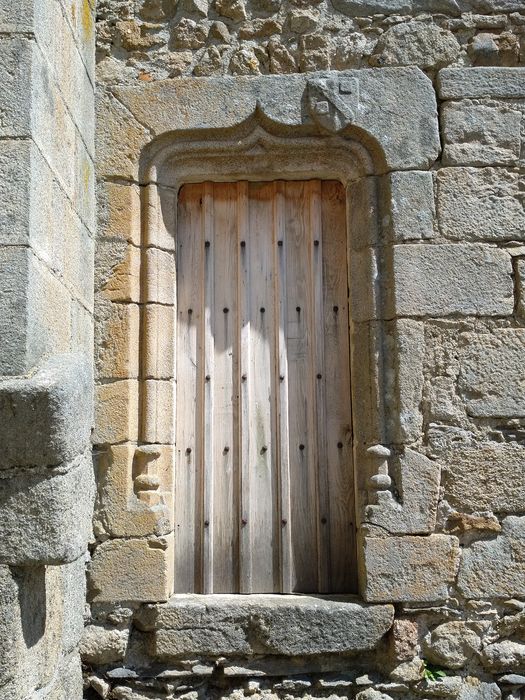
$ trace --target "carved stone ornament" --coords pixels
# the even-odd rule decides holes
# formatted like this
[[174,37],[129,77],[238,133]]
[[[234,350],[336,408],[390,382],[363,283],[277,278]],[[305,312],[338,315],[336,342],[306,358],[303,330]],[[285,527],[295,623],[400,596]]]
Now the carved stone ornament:
[[311,114],[315,121],[324,128],[332,132],[338,132],[354,122],[359,101],[359,90],[357,78],[343,77],[345,78],[312,78],[307,81],[308,93],[308,102]]

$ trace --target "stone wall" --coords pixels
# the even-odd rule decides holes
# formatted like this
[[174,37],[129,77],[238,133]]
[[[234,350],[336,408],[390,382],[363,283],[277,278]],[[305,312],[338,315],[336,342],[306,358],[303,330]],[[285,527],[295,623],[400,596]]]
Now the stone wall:
[[0,220],[0,469],[0,697],[6,700],[81,698],[82,680],[78,646],[82,631],[85,590],[85,557],[91,530],[94,483],[90,447],[92,415],[93,263],[95,219],[94,202],[94,5],[87,0],[0,1],[0,64],[3,70],[0,91],[0,174],[2,201]]
[[[471,700],[522,699],[525,685],[525,529],[523,357],[524,269],[523,151],[524,71],[525,7],[511,0],[334,0],[329,2],[216,0],[100,0],[98,4],[98,80],[100,101],[98,147],[100,237],[97,246],[97,377],[99,401],[96,433],[99,494],[88,596],[92,606],[82,645],[87,697],[113,699],[239,697],[397,699],[438,697]],[[150,146],[197,123],[207,141],[215,126],[229,127],[253,117],[255,107],[284,139],[285,124],[316,130],[293,103],[308,85],[302,73],[349,70],[359,82],[361,104],[348,137],[376,139],[370,151],[374,168],[350,177],[349,197],[355,208],[354,256],[354,353],[371,383],[355,396],[371,395],[356,442],[360,513],[361,600],[338,604],[269,600],[170,600],[170,457],[163,448],[170,440],[141,432],[140,415],[162,416],[162,397],[150,404],[140,379],[158,387],[169,375],[157,366],[144,376],[138,341],[145,313],[157,314],[155,324],[168,328],[159,315],[170,302],[171,241],[165,231],[145,240],[141,208],[151,184],[141,167]],[[144,464],[153,464],[163,497],[153,507],[133,486],[138,446]],[[380,195],[370,216],[369,186],[372,181]],[[271,97],[279,85],[282,80],[283,106]],[[417,66],[430,77],[403,69],[399,66]]]
[[523,3],[519,0],[334,0],[220,0],[216,2],[196,0],[102,0],[98,4],[98,36],[99,80],[106,81],[154,80],[171,77],[188,76],[283,74],[377,66],[416,65],[433,74],[442,67],[453,64],[465,66],[515,66],[524,64],[525,54]]
[[[98,542],[89,571],[91,614],[82,645],[88,696],[122,699],[228,697],[406,699],[442,697],[472,700],[522,699],[525,685],[524,493],[523,484],[525,406],[522,395],[524,209],[522,168],[525,77],[519,66],[525,8],[513,2],[339,2],[327,3],[275,2],[151,2],[108,2],[99,4],[99,178],[101,237],[99,241],[98,370],[99,500],[96,519]],[[144,165],[153,150],[173,141],[174,161],[183,173],[214,152],[216,173],[229,171],[210,146],[220,126],[247,139],[239,124],[270,125],[286,153],[286,130],[301,124],[305,134],[317,118],[297,106],[315,85],[303,76],[256,75],[393,66],[394,72],[353,70],[343,75],[359,82],[359,104],[346,134],[369,146],[374,168],[349,175],[352,251],[353,352],[361,372],[355,392],[360,541],[360,600],[330,601],[273,597],[170,598],[169,519],[133,495],[132,462],[144,408],[140,380],[161,375],[142,375],[135,318],[159,302],[170,303],[172,241],[158,218],[173,210],[156,206],[152,183],[175,187],[160,164],[152,175]],[[271,137],[259,133],[258,162],[271,162]],[[159,468],[161,502],[170,503],[170,486],[164,461]],[[184,138],[207,143],[204,154],[185,155]],[[153,463],[163,439],[141,436]],[[247,150],[245,169],[260,167]],[[140,193],[148,213],[140,226]],[[329,170],[319,150],[319,175]],[[423,69],[429,76],[403,68],[406,63]],[[222,150],[237,147],[235,134]],[[374,186],[380,194],[372,207]]]

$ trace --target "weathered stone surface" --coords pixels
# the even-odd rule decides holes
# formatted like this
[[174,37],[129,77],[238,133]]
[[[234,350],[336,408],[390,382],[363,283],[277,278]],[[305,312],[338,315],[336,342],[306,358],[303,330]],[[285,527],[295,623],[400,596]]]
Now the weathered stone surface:
[[500,598],[525,595],[525,577],[524,573],[525,549],[525,517],[509,516],[502,521],[502,533],[494,540],[474,542],[470,547],[464,550],[458,577],[458,588],[466,598],[483,599],[490,597]]
[[392,333],[387,335],[386,341],[389,349],[388,356],[394,363],[388,376],[392,379],[392,385],[386,388],[388,412],[387,420],[395,442],[407,444],[415,442],[420,436],[423,425],[423,417],[421,407],[424,379],[423,374],[423,369],[425,350],[425,339],[424,326],[421,322],[410,319],[397,319],[392,325]]
[[417,623],[411,620],[402,618],[400,619],[395,619],[392,628],[389,641],[389,653],[396,662],[404,662],[412,660],[417,654],[418,644],[418,628]]
[[359,692],[356,696],[356,700],[392,700],[391,696],[376,690],[370,688]]
[[129,633],[128,630],[121,630],[113,628],[108,628],[96,625],[87,625],[84,630],[80,646],[80,654],[83,662],[92,665],[101,665],[113,663],[123,660],[127,646]]
[[506,252],[477,244],[450,244],[438,245],[406,244],[393,247],[394,308],[397,316],[446,316],[451,314],[508,315],[512,313],[514,304],[510,257]]
[[435,217],[434,186],[433,175],[429,172],[409,171],[411,172],[394,172],[389,175],[390,200],[389,205],[391,217],[391,229],[394,240],[398,241],[428,239],[434,237]]
[[463,684],[457,697],[460,700],[501,700],[501,691],[496,683],[481,682],[477,677],[468,676]]
[[521,112],[503,105],[499,106],[480,105],[469,101],[445,103],[442,112],[442,124],[444,140],[443,161],[444,165],[515,165],[519,159],[521,143],[520,130],[522,116]]
[[70,345],[70,334],[69,311],[72,297],[66,288],[50,270],[27,246],[6,246],[0,250],[0,334],[3,340],[0,350],[0,375],[20,375],[33,371],[46,355],[68,352]]
[[91,404],[92,390],[91,364],[88,357],[80,354],[56,355],[47,362],[29,379],[12,379],[0,381],[0,439],[2,443],[2,453],[0,457],[0,471],[15,467],[38,466],[57,466],[74,458],[89,445],[92,410]]
[[468,414],[477,417],[517,417],[525,415],[525,392],[523,388],[525,381],[522,368],[525,344],[525,331],[521,329],[500,329],[494,334],[464,334],[458,381],[459,390],[465,403]]
[[438,87],[440,99],[475,98],[491,97],[504,98],[514,98],[525,97],[525,70],[521,68],[491,67],[481,67],[477,68],[447,68],[441,71],[438,77]]
[[60,566],[60,592],[63,603],[62,646],[64,653],[68,654],[76,652],[84,629],[84,610],[86,598],[86,575],[85,554],[83,553],[76,561]]
[[167,600],[171,592],[170,587],[171,572],[173,565],[173,536],[166,536],[161,538],[135,539],[120,539],[108,540],[98,546],[88,569],[88,596],[92,602],[118,602],[127,601],[146,602]]
[[458,41],[450,31],[441,28],[434,24],[413,21],[414,22],[396,24],[381,35],[370,61],[371,65],[382,66],[394,66],[417,65],[425,69],[438,69],[455,61],[459,54],[460,48]]
[[426,642],[426,657],[433,663],[447,668],[456,669],[462,668],[479,650],[481,645],[480,629],[476,630],[475,623],[471,624],[461,621],[454,621],[442,624],[432,630]]
[[460,511],[493,511],[506,513],[523,512],[525,508],[525,471],[523,467],[525,456],[525,448],[517,443],[500,443],[491,442],[470,445],[455,444],[446,459],[447,467],[445,479],[445,497],[453,507]]
[[95,386],[95,430],[93,438],[95,444],[111,443],[112,444],[127,441],[136,441],[138,436],[138,382],[134,380],[122,380]]
[[149,505],[142,502],[134,491],[133,475],[139,470],[139,451],[136,446],[127,444],[107,447],[96,456],[98,495],[98,507],[94,522],[96,530],[106,533],[113,537],[143,537],[151,535],[167,535],[171,529],[173,465],[173,447],[169,445],[156,445],[151,448],[150,458],[147,462],[147,467],[160,481],[159,497],[161,501],[156,505]]
[[115,304],[99,298],[96,309],[95,342],[95,363],[97,379],[101,380],[114,379],[137,378],[139,371],[139,321],[140,317],[139,306],[135,304]]
[[[236,78],[231,77],[191,79],[145,83],[139,87],[115,87],[115,94],[141,124],[146,125],[155,134],[181,129],[209,129],[229,127],[240,123],[252,115],[257,105],[271,121],[284,125],[301,125],[305,116],[303,106],[307,77],[301,75]],[[355,126],[362,128],[376,140],[383,150],[387,165],[391,169],[425,168],[436,159],[439,151],[439,139],[435,109],[435,96],[430,82],[422,72],[413,68],[392,68],[379,71],[373,70],[347,71],[334,74],[336,78],[351,77],[359,80],[359,107],[355,115]],[[135,129],[130,123],[130,142],[134,144],[121,153],[109,139],[122,132],[122,121],[118,119],[123,106],[113,100],[101,102],[100,118],[104,129],[104,170],[112,166],[114,175],[129,173],[129,156],[135,159],[134,172],[141,149],[138,121]],[[121,116],[126,126],[130,121],[129,112]],[[383,106],[377,110],[378,101]]]
[[408,601],[429,602],[447,599],[449,587],[454,580],[459,560],[459,547],[457,538],[443,535],[432,535],[428,537],[418,537],[414,536],[379,538],[368,537],[364,538],[364,559],[366,570],[366,579],[363,591],[364,599],[370,602],[397,601]]
[[91,517],[95,490],[91,457],[89,452],[68,465],[67,470],[35,469],[19,471],[0,480],[0,562],[15,565],[27,565],[42,562],[53,564],[72,562],[84,553],[91,531]]
[[439,12],[449,12],[453,15],[459,11],[455,0],[332,0],[333,7],[338,10],[352,17],[368,17],[375,14],[382,13],[388,14],[409,13],[412,11]]
[[367,523],[380,526],[384,530],[393,534],[429,534],[435,526],[440,480],[440,466],[412,449],[407,449],[399,458],[390,460],[393,473],[398,477],[395,481],[400,500],[398,501],[393,497],[389,500],[378,505],[367,506],[365,518]]
[[331,599],[300,596],[253,595],[247,596],[227,595],[203,596],[177,595],[166,605],[156,606],[139,614],[138,620],[141,628],[154,631],[154,655],[159,658],[184,657],[201,654],[216,656],[227,654],[263,654],[292,656],[355,652],[374,648],[392,624],[393,607],[389,605],[366,606],[353,597]]
[[481,655],[481,659],[484,666],[492,672],[519,672],[525,670],[525,644],[516,641],[504,640],[486,646]]
[[520,180],[518,173],[494,168],[452,168],[440,170],[437,177],[438,205],[439,225],[445,237],[462,241],[483,240],[499,241],[523,239],[525,227],[525,212],[521,201]]

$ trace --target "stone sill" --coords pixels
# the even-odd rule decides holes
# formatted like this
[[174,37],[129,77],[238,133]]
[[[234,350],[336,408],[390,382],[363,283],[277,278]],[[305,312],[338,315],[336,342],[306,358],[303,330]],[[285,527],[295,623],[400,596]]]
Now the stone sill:
[[357,596],[326,596],[263,594],[241,595],[228,594],[206,595],[174,595],[167,603],[144,606],[137,615],[136,623],[139,628],[150,633],[150,654],[160,660],[187,658],[194,656],[222,657],[235,656],[249,657],[256,655],[302,656],[330,654],[350,654],[374,649],[392,624],[395,608],[391,605],[369,605],[362,603]]

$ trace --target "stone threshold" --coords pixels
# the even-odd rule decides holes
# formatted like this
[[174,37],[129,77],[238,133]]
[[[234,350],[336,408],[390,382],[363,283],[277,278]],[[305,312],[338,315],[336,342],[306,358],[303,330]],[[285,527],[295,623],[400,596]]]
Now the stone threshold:
[[328,654],[350,654],[374,649],[393,623],[394,606],[365,604],[355,595],[341,596],[261,594],[242,595],[228,594],[203,595],[183,594],[174,596],[166,603],[143,606],[135,618],[138,629],[150,633],[150,655],[160,660],[187,658],[194,656],[221,657],[238,656],[249,657],[255,655],[305,656]]

